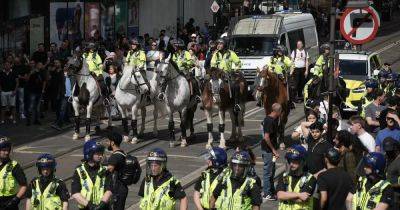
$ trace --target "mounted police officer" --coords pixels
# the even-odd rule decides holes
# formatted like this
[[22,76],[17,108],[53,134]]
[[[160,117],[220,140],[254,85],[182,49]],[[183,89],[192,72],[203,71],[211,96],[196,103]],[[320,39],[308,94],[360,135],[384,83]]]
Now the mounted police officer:
[[98,83],[101,90],[102,95],[108,98],[108,94],[107,87],[104,80],[103,73],[103,64],[102,60],[100,56],[97,52],[95,43],[89,43],[86,47],[84,52],[82,56],[86,61],[88,65],[90,74],[93,76]]
[[384,156],[382,153],[372,152],[363,157],[363,160],[365,176],[360,177],[357,184],[357,189],[349,194],[352,199],[352,210],[369,210],[378,209],[383,210],[387,209],[392,206],[393,198],[393,189],[388,181],[385,180],[385,171],[386,161]]
[[151,150],[148,154],[146,162],[146,176],[143,181],[140,187],[138,195],[142,198],[140,202],[140,210],[171,210],[175,209],[176,200],[180,200],[180,210],[186,210],[188,202],[186,195],[180,183],[167,169],[167,154],[161,148],[156,148]]
[[111,192],[110,179],[107,172],[107,168],[101,164],[103,157],[105,149],[102,145],[94,140],[88,140],[84,145],[83,152],[84,158],[82,164],[76,167],[72,180],[71,186],[71,190],[72,198],[74,198],[78,204],[79,209],[92,210],[108,210],[109,208],[108,204],[112,193]]
[[299,145],[295,145],[289,148],[285,156],[287,161],[289,165],[290,171],[285,173],[282,178],[278,181],[277,191],[277,195],[279,200],[279,210],[313,210],[313,200],[312,195],[314,191],[316,184],[316,180],[313,175],[305,171],[304,172],[305,160],[307,154],[306,150],[303,146]]
[[374,79],[370,78],[365,81],[366,92],[364,96],[361,99],[361,101],[358,112],[359,112],[361,117],[365,117],[365,107],[372,103],[375,97],[375,90],[378,89],[379,84],[377,83],[379,82]]
[[234,111],[240,111],[241,109],[239,104],[239,100],[240,86],[235,83],[236,78],[238,73],[240,73],[241,63],[240,59],[235,52],[226,48],[226,43],[224,39],[217,39],[217,51],[215,51],[211,59],[211,67],[219,69],[225,72],[226,75],[225,80],[228,82],[230,90],[230,97],[235,99]]
[[43,154],[38,157],[36,164],[40,176],[34,178],[31,182],[27,191],[26,195],[27,199],[26,204],[26,210],[41,210],[45,209],[60,210],[68,210],[68,204],[69,194],[64,182],[60,179],[55,176],[56,166],[56,160],[52,155],[48,154]]
[[214,190],[212,196],[210,200],[210,205],[211,209],[219,209],[223,210],[227,209],[256,210],[260,209],[260,206],[262,202],[261,194],[259,186],[256,184],[256,180],[248,176],[248,171],[250,167],[251,158],[248,152],[244,151],[236,151],[233,155],[230,164],[230,175],[222,182],[217,185]]
[[210,199],[213,192],[218,183],[220,183],[228,176],[230,171],[229,168],[226,168],[227,164],[227,155],[224,149],[217,147],[212,147],[208,152],[208,157],[207,161],[208,167],[204,172],[203,170],[201,177],[196,184],[194,188],[195,188],[194,197],[194,201],[198,210],[210,209]]
[[138,40],[136,39],[132,39],[130,43],[131,44],[131,48],[127,55],[126,60],[127,65],[133,66],[134,68],[139,70],[147,86],[149,92],[151,88],[150,85],[150,84],[147,78],[146,71],[146,56],[145,52],[141,49],[141,46]]
[[27,189],[27,183],[25,175],[20,165],[15,161],[10,159],[10,154],[12,145],[5,137],[1,137],[0,140],[0,184],[0,202],[0,209],[11,210],[18,210],[18,205],[21,199],[24,195]]

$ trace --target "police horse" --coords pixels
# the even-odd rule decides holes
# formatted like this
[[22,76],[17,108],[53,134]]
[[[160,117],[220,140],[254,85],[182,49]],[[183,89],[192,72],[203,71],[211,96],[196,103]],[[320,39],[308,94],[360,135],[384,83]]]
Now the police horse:
[[[69,68],[73,68],[77,83],[76,82],[72,90],[73,95],[72,98],[72,104],[74,111],[75,131],[73,135],[73,140],[77,140],[79,138],[80,128],[80,109],[81,107],[86,109],[86,117],[85,124],[86,128],[85,137],[85,141],[90,140],[90,126],[91,122],[92,112],[94,108],[99,108],[98,122],[99,121],[104,107],[103,104],[103,98],[100,87],[97,82],[89,72],[89,67],[85,58],[81,58],[83,57],[76,55],[69,60],[67,64]],[[111,116],[109,112],[108,122],[108,126],[111,126]],[[97,124],[96,129],[97,130],[101,129]]]
[[[156,103],[154,113],[154,119],[158,119],[158,112],[162,112],[167,111],[169,118],[168,128],[170,137],[170,141],[169,146],[174,148],[175,144],[175,127],[174,120],[173,116],[175,112],[179,113],[181,124],[180,122],[181,134],[181,147],[187,146],[187,141],[186,130],[188,122],[188,114],[190,98],[190,89],[189,84],[186,78],[180,73],[177,65],[171,60],[171,56],[170,56],[160,61],[155,70],[157,74],[157,79],[158,83],[156,92],[160,93],[163,85],[166,85],[165,93],[165,97],[161,103]],[[157,129],[156,124],[153,130]]]

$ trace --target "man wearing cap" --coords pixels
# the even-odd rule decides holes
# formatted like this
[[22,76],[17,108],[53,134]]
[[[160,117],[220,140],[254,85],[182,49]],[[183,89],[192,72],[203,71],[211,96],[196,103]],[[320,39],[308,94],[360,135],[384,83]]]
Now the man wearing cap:
[[89,43],[85,50],[84,54],[83,52],[83,57],[86,61],[89,67],[89,71],[92,76],[96,79],[100,87],[102,95],[107,97],[108,95],[106,86],[104,81],[103,74],[103,63],[101,58],[97,52],[95,48],[95,44],[93,43]]
[[128,65],[133,66],[134,70],[139,70],[142,76],[142,77],[146,84],[148,89],[148,90],[147,94],[151,89],[150,84],[147,78],[146,71],[146,56],[145,52],[141,49],[141,45],[137,39],[132,39],[131,42],[131,49],[128,53],[126,59],[127,66]]

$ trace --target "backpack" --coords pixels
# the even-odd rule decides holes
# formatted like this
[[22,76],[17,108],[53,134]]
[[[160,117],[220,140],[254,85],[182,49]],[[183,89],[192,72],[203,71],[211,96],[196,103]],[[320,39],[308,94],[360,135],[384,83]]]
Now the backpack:
[[126,185],[130,185],[135,184],[139,181],[141,174],[142,171],[139,163],[136,157],[128,154],[123,153],[123,152],[118,151],[114,153],[117,153],[123,155],[125,158],[125,162],[124,166],[120,172],[119,173],[119,180]]

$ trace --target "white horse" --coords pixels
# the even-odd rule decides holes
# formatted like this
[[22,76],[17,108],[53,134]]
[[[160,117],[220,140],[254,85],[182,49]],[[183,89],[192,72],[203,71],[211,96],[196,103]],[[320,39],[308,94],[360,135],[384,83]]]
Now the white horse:
[[[129,133],[127,115],[128,110],[132,111],[131,112],[132,117],[131,119],[132,137],[131,143],[135,145],[138,141],[137,124],[138,111],[141,110],[141,114],[142,120],[141,127],[139,135],[143,135],[145,128],[145,124],[146,110],[145,108],[147,104],[145,96],[142,94],[149,90],[140,72],[132,66],[124,66],[123,74],[117,86],[115,94],[115,98],[122,116],[122,122],[123,128],[125,133],[124,138],[125,141],[129,141],[128,135]],[[156,78],[157,76],[154,72],[146,71],[146,75],[150,84],[151,88],[150,93],[150,98],[154,98],[155,94],[155,87],[157,84]],[[157,126],[154,126],[153,134],[156,136],[157,134]],[[154,123],[157,124],[157,118],[154,118]]]
[[[89,68],[85,58],[79,56],[75,56],[75,57],[69,60],[67,65],[75,68],[76,80],[77,81],[72,90],[73,95],[72,99],[72,103],[74,111],[75,131],[73,135],[73,140],[77,140],[79,138],[80,126],[80,119],[79,115],[81,106],[86,108],[86,116],[85,127],[86,125],[85,141],[90,140],[90,132],[91,116],[93,108],[103,105],[103,97],[99,86],[94,78],[90,75]],[[110,116],[108,120],[109,127],[111,122]],[[100,129],[97,125],[95,129]]]
[[157,81],[161,84],[157,86],[158,90],[155,92],[160,92],[161,86],[166,85],[164,101],[155,105],[156,110],[154,112],[154,119],[157,119],[158,115],[158,111],[163,108],[167,110],[169,117],[168,129],[170,136],[170,147],[175,147],[175,129],[174,120],[173,116],[175,112],[179,112],[181,123],[180,125],[181,129],[181,147],[187,146],[186,135],[187,111],[190,99],[190,91],[189,84],[185,77],[179,74],[177,65],[171,61],[170,63],[170,57],[167,58],[159,63],[156,69],[158,75]]

